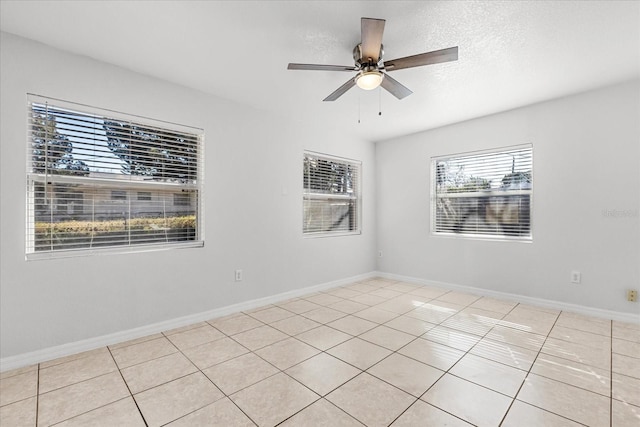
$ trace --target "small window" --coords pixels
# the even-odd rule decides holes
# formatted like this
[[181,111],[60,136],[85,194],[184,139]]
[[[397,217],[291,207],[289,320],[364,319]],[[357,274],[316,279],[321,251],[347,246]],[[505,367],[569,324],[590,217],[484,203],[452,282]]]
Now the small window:
[[173,202],[174,206],[190,206],[190,194],[188,193],[179,193],[173,195]]
[[360,234],[360,188],[361,162],[309,152],[305,152],[303,166],[303,233],[308,236],[317,236],[341,234]]
[[138,192],[137,195],[137,200],[140,201],[150,201],[152,200],[151,196],[151,192]]
[[120,200],[124,201],[127,200],[127,195],[126,191],[120,190],[112,190],[111,193],[111,200]]
[[69,189],[69,186],[61,185],[57,185],[55,191],[55,198],[56,206],[55,213],[69,219],[75,219],[80,217],[84,210],[83,203],[83,195],[81,192],[73,191],[73,187]]
[[532,240],[531,214],[532,210],[533,172],[532,145],[527,145],[483,152],[437,157],[432,158],[432,232],[437,235],[463,236],[512,240]]
[[105,252],[126,252],[170,248],[203,246],[201,207],[202,202],[203,130],[34,95],[28,95],[27,218],[26,257],[30,259],[70,256]]

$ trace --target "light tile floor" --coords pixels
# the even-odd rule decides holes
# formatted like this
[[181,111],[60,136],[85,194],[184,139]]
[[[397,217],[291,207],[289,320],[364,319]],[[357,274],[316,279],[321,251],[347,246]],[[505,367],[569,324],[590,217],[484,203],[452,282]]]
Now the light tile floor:
[[24,426],[298,426],[544,426],[640,426],[640,326],[463,293],[379,279],[372,279],[241,313],[3,373],[0,379],[0,426]]

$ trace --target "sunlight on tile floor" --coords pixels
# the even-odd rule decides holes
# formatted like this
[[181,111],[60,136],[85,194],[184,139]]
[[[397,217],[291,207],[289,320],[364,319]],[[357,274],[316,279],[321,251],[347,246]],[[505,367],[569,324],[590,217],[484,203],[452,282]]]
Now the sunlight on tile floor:
[[256,426],[544,426],[640,426],[640,326],[474,295],[382,279],[372,279],[220,318],[7,372],[0,376],[0,426]]

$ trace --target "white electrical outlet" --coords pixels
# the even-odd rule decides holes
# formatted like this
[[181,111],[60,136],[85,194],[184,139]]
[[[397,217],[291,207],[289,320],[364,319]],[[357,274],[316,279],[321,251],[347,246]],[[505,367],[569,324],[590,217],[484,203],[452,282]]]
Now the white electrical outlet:
[[571,274],[571,283],[578,284],[582,283],[581,282],[581,273],[578,271],[572,271]]
[[239,270],[235,270],[235,281],[238,282],[243,280],[243,273],[241,269],[237,269]]

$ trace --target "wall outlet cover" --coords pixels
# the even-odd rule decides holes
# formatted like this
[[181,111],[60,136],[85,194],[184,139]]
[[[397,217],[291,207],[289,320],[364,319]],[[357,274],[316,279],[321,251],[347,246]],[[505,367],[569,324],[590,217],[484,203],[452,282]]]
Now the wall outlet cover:
[[581,273],[578,271],[572,271],[571,274],[571,283],[577,284],[581,283]]

